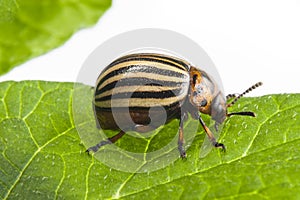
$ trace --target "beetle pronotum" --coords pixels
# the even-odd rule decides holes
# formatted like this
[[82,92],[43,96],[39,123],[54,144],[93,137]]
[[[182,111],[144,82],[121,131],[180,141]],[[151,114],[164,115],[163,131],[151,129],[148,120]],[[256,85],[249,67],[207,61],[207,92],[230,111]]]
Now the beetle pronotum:
[[[195,119],[199,120],[213,146],[221,148],[225,151],[225,146],[221,143],[217,142],[213,134],[201,118],[200,113],[207,114],[215,121],[216,129],[219,124],[223,123],[226,118],[232,115],[238,115],[255,116],[254,112],[240,112],[228,113],[227,108],[232,106],[241,97],[262,84],[260,81],[240,95],[229,95],[225,97],[218,87],[211,76],[204,71],[196,67],[181,59],[166,55],[151,53],[140,53],[138,54],[131,54],[117,59],[107,66],[98,77],[95,89],[94,102],[94,110],[98,127],[110,130],[119,130],[118,134],[91,147],[87,151],[92,151],[96,152],[102,145],[114,143],[128,131],[136,131],[141,133],[153,130],[164,124],[169,122],[174,119],[179,119],[179,129],[178,148],[181,158],[186,157],[186,153],[183,145],[184,141],[183,132],[183,124],[189,113]],[[232,102],[226,105],[226,98],[233,98]],[[162,120],[163,113],[166,113],[166,121]],[[150,118],[149,112],[150,108],[152,113]]]

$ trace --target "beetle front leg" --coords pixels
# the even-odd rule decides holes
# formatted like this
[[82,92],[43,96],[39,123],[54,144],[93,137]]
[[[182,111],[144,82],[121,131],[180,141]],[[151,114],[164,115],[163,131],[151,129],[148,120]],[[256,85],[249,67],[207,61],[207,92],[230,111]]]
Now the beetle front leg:
[[209,139],[213,145],[213,146],[218,148],[222,148],[223,151],[226,151],[225,145],[221,143],[218,143],[215,138],[213,134],[210,130],[206,125],[204,121],[202,120],[201,116],[199,116],[199,120],[207,135]]

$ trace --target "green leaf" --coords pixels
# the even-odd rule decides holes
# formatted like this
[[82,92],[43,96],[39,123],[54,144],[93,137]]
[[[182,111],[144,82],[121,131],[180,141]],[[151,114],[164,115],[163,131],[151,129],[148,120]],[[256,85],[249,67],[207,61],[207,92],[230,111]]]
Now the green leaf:
[[111,0],[87,0],[83,1],[75,0],[28,0],[24,1],[14,0],[0,0],[0,75],[5,73],[15,66],[29,59],[42,54],[60,45],[64,42],[76,31],[80,29],[94,24],[104,12],[111,4]]
[[[91,103],[93,91],[90,87],[71,83],[63,83],[32,81],[22,82],[4,82],[0,84],[0,198],[5,199],[95,199],[112,198],[135,199],[271,199],[300,199],[300,189],[300,94],[283,94],[241,99],[230,111],[255,111],[257,118],[234,116],[227,119],[221,132],[219,140],[227,146],[227,153],[222,152],[218,149],[213,149],[203,158],[199,158],[199,150],[205,138],[201,126],[187,151],[188,156],[186,160],[178,159],[173,163],[161,169],[147,173],[136,173],[124,172],[108,167],[96,159],[97,154],[89,155],[85,152],[89,139],[81,141],[79,134],[83,127],[88,133],[89,129],[85,124],[95,124]],[[136,138],[126,135],[118,142],[118,147],[139,152],[159,148],[176,135],[177,120],[163,128],[164,132],[149,138]],[[77,118],[72,108],[75,94],[81,94],[80,99],[82,107],[76,110],[83,116]],[[186,133],[184,137],[188,138],[190,134]],[[98,135],[91,134],[92,139]],[[170,129],[176,132],[170,134]],[[210,121],[206,116],[205,121]]]

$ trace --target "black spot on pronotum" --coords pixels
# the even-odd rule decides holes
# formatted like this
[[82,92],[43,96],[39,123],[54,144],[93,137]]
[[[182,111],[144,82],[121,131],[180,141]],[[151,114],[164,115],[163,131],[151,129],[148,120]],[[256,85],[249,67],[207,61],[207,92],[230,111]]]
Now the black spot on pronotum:
[[195,75],[193,75],[193,84],[195,85],[198,77],[195,73]]

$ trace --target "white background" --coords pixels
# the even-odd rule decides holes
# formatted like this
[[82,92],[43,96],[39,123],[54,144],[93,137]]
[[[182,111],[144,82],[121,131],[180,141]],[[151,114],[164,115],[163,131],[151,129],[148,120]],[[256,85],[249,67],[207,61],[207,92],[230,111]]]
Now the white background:
[[11,80],[41,80],[71,82],[75,82],[79,70],[84,61],[91,52],[105,40],[120,33],[140,28],[162,28],[172,30],[183,34],[198,43],[208,54],[214,62],[222,79],[226,93],[239,93],[257,81],[262,81],[265,85],[249,94],[253,96],[275,93],[300,93],[299,73],[300,61],[300,1],[295,0],[279,1],[263,1],[255,0],[249,1],[229,0],[225,1],[179,0],[114,0],[112,6],[103,16],[94,27],[82,30],[78,32],[62,46],[46,54],[27,62],[1,77],[0,81]]

